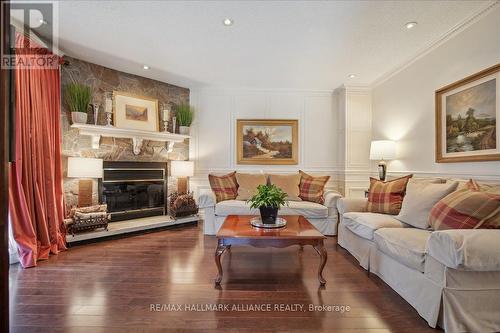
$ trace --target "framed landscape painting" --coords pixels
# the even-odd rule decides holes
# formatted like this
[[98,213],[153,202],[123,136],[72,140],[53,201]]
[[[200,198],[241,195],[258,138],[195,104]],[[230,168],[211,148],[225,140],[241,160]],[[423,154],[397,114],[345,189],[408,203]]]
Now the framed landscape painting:
[[151,98],[131,94],[123,92],[113,91],[114,103],[114,126],[118,128],[132,129],[157,132],[159,129],[158,104],[158,100]]
[[282,165],[298,163],[298,120],[247,120],[241,119],[237,121],[237,164],[280,164]]
[[500,160],[500,134],[499,130],[500,114],[500,64],[499,64],[447,86],[436,91],[436,163],[458,162],[489,161]]

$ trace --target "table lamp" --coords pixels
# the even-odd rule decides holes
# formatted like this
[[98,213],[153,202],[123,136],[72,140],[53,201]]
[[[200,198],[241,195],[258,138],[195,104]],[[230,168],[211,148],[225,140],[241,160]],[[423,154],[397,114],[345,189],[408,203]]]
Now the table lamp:
[[179,193],[188,193],[188,177],[192,177],[194,174],[194,161],[171,161],[171,176],[178,178],[177,183],[177,189]]
[[67,176],[71,178],[80,178],[78,192],[78,206],[81,207],[92,206],[92,201],[93,183],[92,179],[103,177],[103,159],[94,158],[68,157],[68,169]]
[[390,160],[395,159],[396,155],[396,142],[388,140],[377,140],[371,142],[370,155],[370,160],[379,160],[378,167],[378,171],[380,180],[385,181],[387,172],[387,167],[386,160]]

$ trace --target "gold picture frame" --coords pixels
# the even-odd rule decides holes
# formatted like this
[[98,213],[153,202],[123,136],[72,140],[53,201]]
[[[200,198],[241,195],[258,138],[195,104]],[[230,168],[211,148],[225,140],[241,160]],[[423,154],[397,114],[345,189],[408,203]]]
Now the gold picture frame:
[[236,125],[237,129],[236,133],[237,155],[237,164],[270,165],[289,165],[298,164],[298,120],[274,119],[238,119]]
[[486,161],[495,161],[500,160],[500,133],[499,129],[500,121],[500,64],[491,67],[446,86],[435,92],[435,103],[436,149],[435,154],[437,163],[473,162]]
[[118,128],[139,130],[157,132],[159,131],[159,113],[158,100],[150,97],[138,95],[120,91],[113,91],[113,125]]

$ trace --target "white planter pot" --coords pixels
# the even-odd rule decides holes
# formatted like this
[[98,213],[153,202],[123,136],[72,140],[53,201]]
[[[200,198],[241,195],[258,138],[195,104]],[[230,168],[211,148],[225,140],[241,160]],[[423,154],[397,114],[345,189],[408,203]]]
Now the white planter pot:
[[72,121],[73,123],[82,124],[86,124],[87,122],[87,117],[88,117],[87,113],[83,112],[72,112],[71,115]]
[[179,126],[179,134],[185,135],[189,135],[190,131],[190,127],[188,126]]

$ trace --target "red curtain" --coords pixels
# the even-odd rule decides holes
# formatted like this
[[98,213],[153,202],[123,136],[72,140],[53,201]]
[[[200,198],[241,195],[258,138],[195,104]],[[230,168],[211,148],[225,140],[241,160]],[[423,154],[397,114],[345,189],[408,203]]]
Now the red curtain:
[[[33,55],[33,42],[29,54],[16,53],[16,62],[26,64],[29,60],[32,64],[34,56],[37,67],[15,66],[15,160],[10,167],[9,208],[14,238],[17,244],[20,261],[23,267],[31,267],[36,265],[37,260],[48,258],[49,254],[55,254],[66,249],[65,241],[64,212],[62,173],[60,119],[60,80],[59,57],[42,48],[37,49],[38,54]],[[22,49],[29,40],[19,33],[16,37],[16,49]]]

